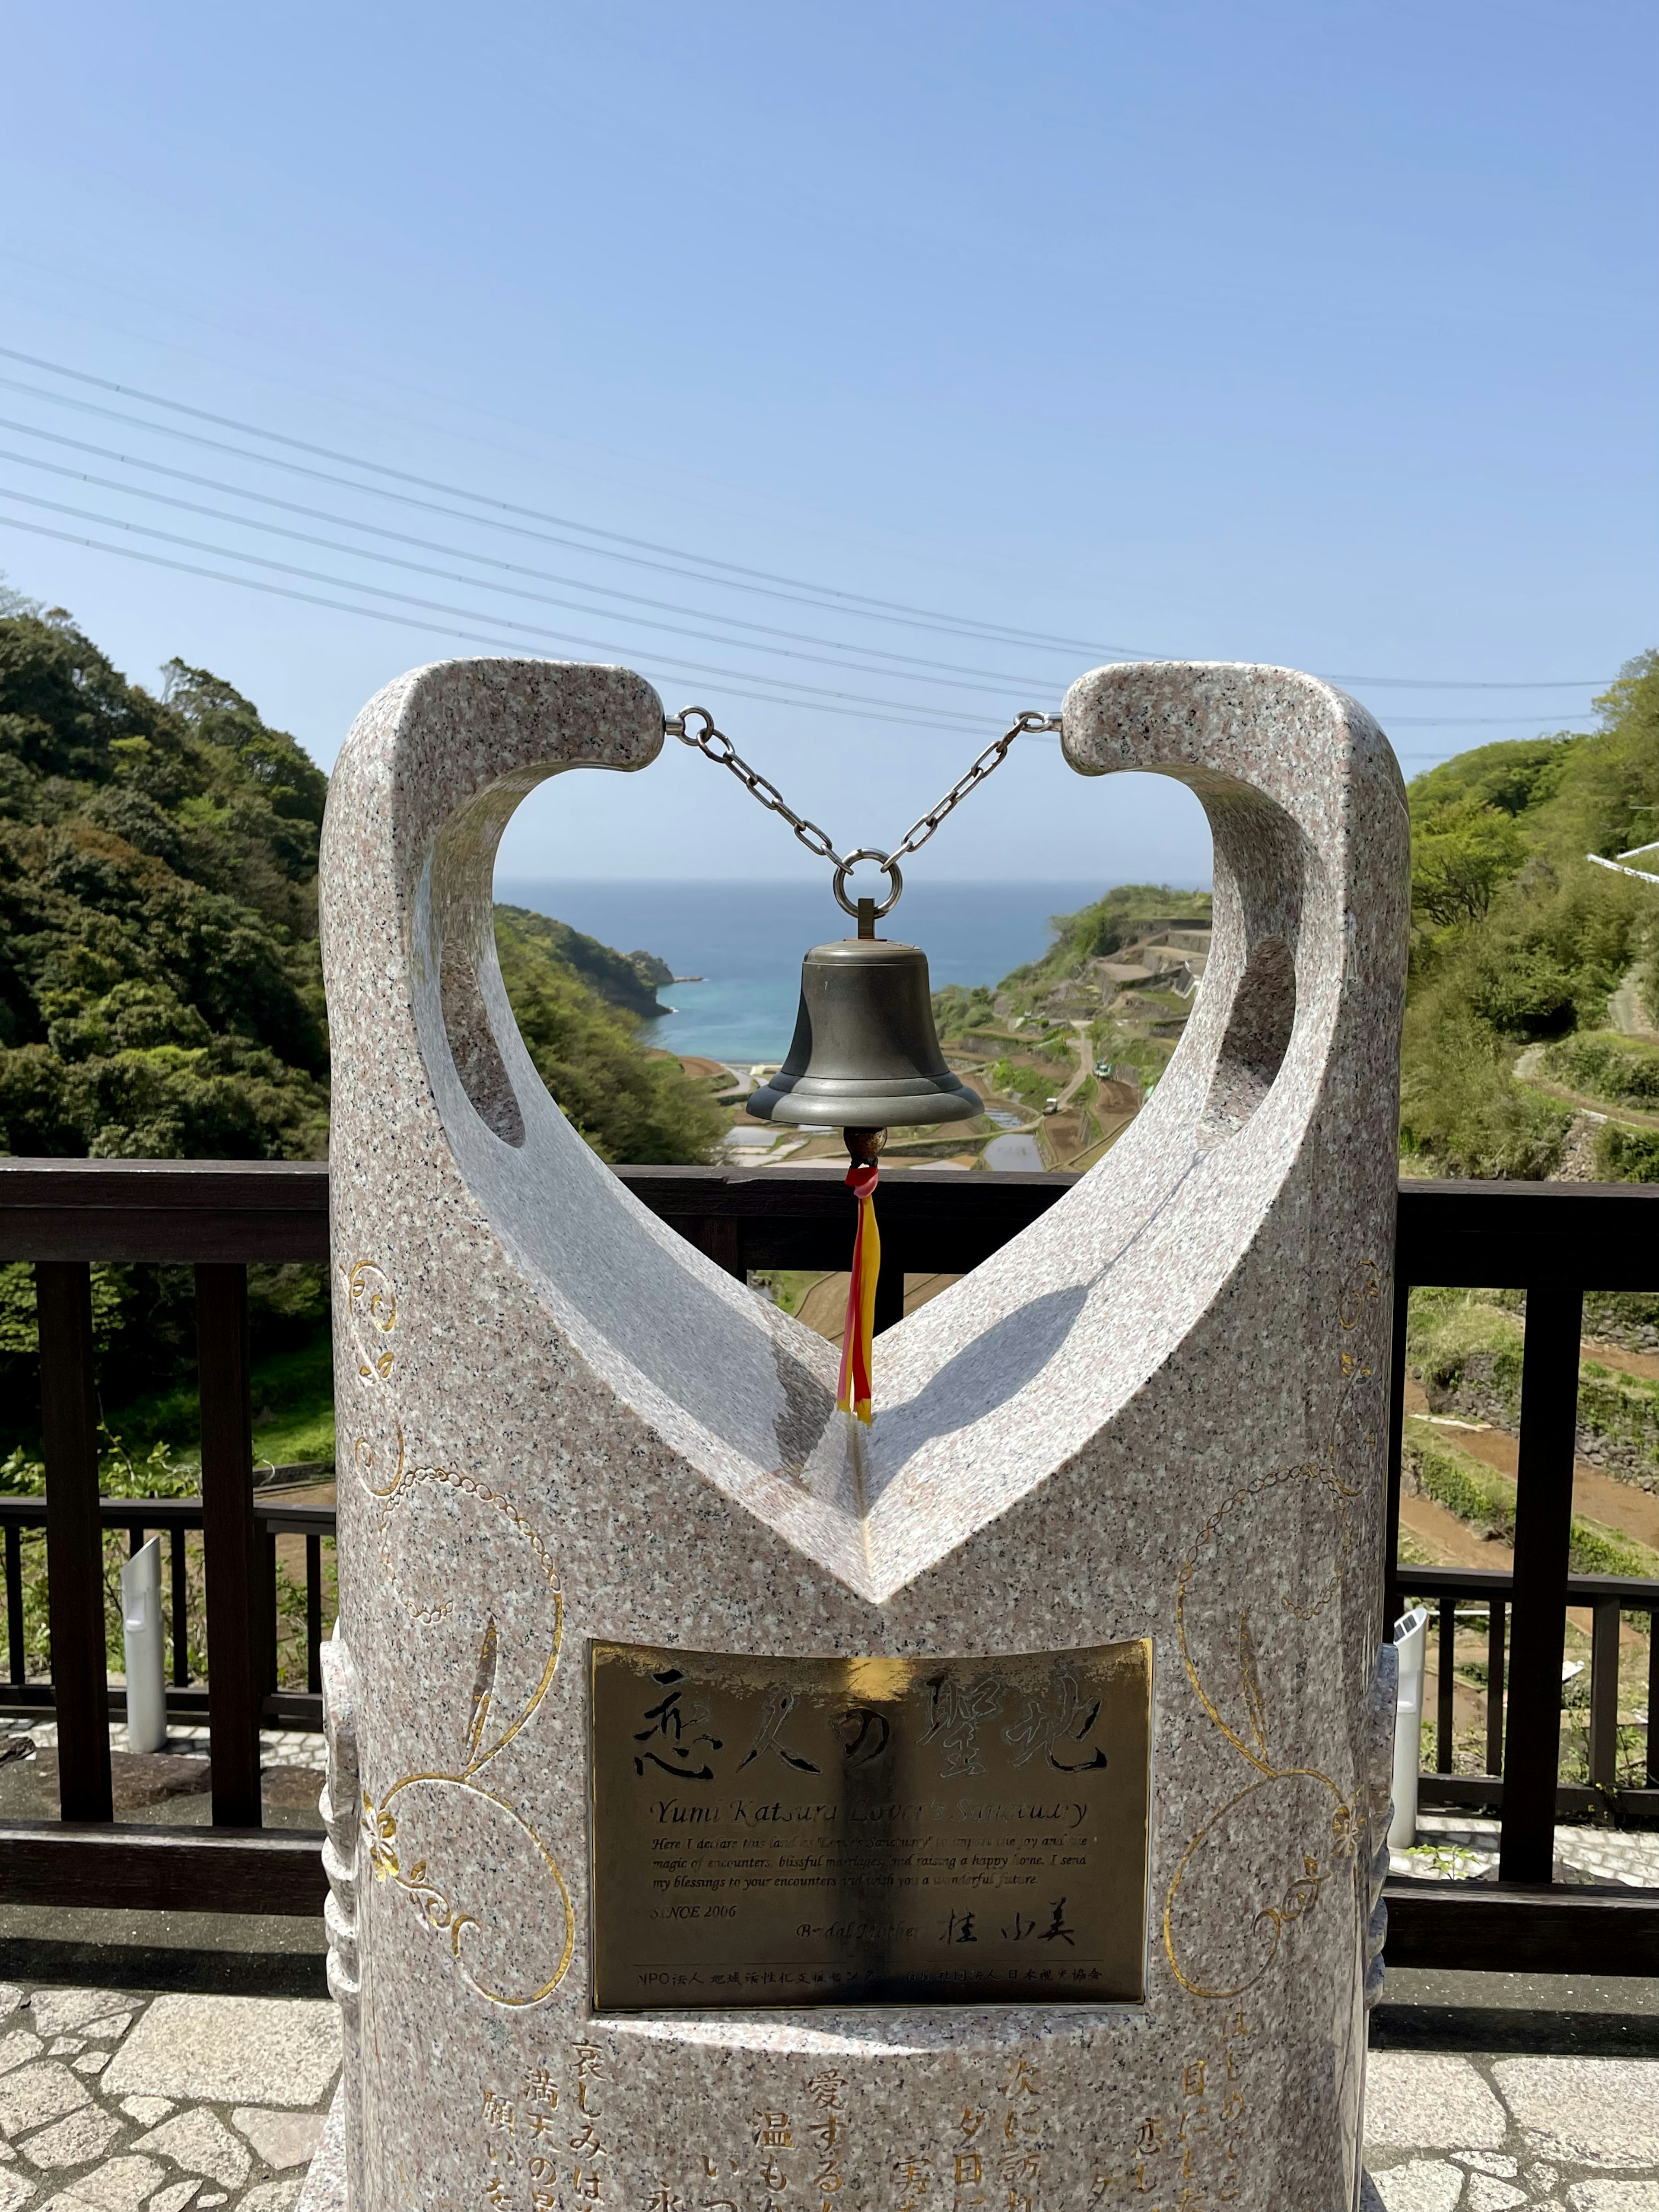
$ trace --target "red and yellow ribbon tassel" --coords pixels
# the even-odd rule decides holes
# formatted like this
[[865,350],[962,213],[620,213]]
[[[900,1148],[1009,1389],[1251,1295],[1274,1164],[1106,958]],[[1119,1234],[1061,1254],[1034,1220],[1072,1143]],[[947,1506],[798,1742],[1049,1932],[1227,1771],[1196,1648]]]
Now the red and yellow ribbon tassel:
[[854,1164],[844,1180],[858,1200],[857,1224],[843,1334],[837,1406],[867,1425],[872,1419],[872,1352],[876,1291],[880,1264],[880,1242],[873,1200],[879,1170],[874,1163]]

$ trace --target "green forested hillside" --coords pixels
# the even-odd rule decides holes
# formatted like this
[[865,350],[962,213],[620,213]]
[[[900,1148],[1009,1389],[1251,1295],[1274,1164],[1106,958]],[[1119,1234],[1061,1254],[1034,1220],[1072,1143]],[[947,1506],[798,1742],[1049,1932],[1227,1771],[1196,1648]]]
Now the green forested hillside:
[[1091,904],[1072,914],[1051,919],[1052,942],[1038,960],[1012,972],[1000,986],[1005,989],[1079,975],[1091,959],[1109,957],[1151,925],[1189,918],[1208,927],[1212,899],[1209,892],[1173,890],[1169,885],[1140,884],[1115,886]]
[[291,738],[265,727],[249,702],[216,678],[174,661],[160,699],[125,682],[66,619],[21,614],[0,622],[0,1146],[15,1153],[277,1158],[319,1155],[326,1140],[326,1045],[315,924],[316,853],[326,783]]
[[[327,1150],[328,1052],[315,920],[317,854],[327,781],[290,736],[265,726],[254,706],[216,675],[173,661],[158,696],[127,681],[62,611],[45,611],[0,593],[0,1153],[90,1157],[322,1158]],[[671,1060],[647,1059],[635,1034],[666,972],[647,954],[619,954],[556,921],[502,908],[497,931],[504,974],[536,1064],[582,1133],[609,1159],[673,1163],[705,1158],[720,1120],[705,1091]],[[94,1304],[104,1388],[112,1404],[188,1369],[193,1330],[186,1270],[94,1269]],[[272,1354],[315,1338],[327,1311],[320,1270],[254,1269],[255,1349]],[[0,1266],[0,1389],[33,1404],[33,1297],[30,1268]]]
[[[1401,1069],[1401,1152],[1425,1172],[1470,1176],[1545,1176],[1558,1169],[1577,1110],[1646,1097],[1645,1033],[1659,1030],[1654,963],[1659,949],[1659,887],[1593,863],[1659,837],[1659,653],[1635,659],[1600,702],[1596,732],[1480,747],[1417,778],[1408,788],[1413,828],[1413,954]],[[1610,1178],[1659,1173],[1659,1142],[1646,1139],[1640,1112],[1621,1122],[1615,1115],[1595,1136],[1594,1170]]]
[[675,1059],[647,1057],[634,1036],[641,1012],[658,1012],[650,986],[641,981],[637,965],[649,956],[622,956],[548,917],[522,908],[497,906],[495,933],[502,975],[522,1036],[541,1076],[571,1121],[602,1156],[615,1162],[667,1164],[705,1161],[726,1123],[708,1088],[688,1077]]

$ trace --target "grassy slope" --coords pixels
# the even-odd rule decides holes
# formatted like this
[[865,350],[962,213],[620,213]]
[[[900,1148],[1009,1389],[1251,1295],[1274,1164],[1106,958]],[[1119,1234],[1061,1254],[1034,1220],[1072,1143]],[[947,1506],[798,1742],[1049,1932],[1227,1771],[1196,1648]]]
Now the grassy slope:
[[[1420,1491],[1474,1528],[1514,1545],[1516,1486],[1513,1480],[1458,1447],[1443,1431],[1421,1419],[1407,1417],[1405,1425],[1405,1457],[1410,1475]],[[1570,1563],[1574,1573],[1659,1577],[1659,1554],[1634,1539],[1587,1517],[1575,1515],[1571,1524]]]
[[[1575,1109],[1534,1076],[1540,1055],[1556,1070],[1612,1082],[1613,1098],[1638,1092],[1651,1080],[1647,1053],[1605,1038],[1612,994],[1634,968],[1650,999],[1659,902],[1653,887],[1594,865],[1587,854],[1610,856],[1650,838],[1659,799],[1659,653],[1634,659],[1598,704],[1599,730],[1481,747],[1417,777],[1407,790],[1413,824],[1412,964],[1401,1067],[1401,1150],[1418,1171],[1479,1177],[1547,1176],[1559,1166]],[[1611,1178],[1647,1179],[1659,1174],[1659,1141],[1606,1128],[1597,1140],[1597,1170]],[[1533,1046],[1528,1074],[1517,1076],[1517,1061]]]
[[1133,884],[1111,888],[1098,900],[1070,915],[1054,917],[1050,926],[1054,933],[1051,945],[1039,959],[1012,972],[999,988],[1017,994],[1022,986],[1054,982],[1080,974],[1090,959],[1109,957],[1145,933],[1146,926],[1188,919],[1207,927],[1212,911],[1211,894],[1174,890],[1167,885]]

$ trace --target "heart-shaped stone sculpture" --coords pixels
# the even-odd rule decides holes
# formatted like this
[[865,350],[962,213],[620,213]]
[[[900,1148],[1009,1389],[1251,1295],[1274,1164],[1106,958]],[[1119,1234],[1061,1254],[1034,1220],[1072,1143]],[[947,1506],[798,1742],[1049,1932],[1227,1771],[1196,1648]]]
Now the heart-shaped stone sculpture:
[[[333,776],[322,862],[323,939],[334,1066],[332,1170],[342,1619],[327,1655],[331,1973],[348,2018],[347,2160],[356,2212],[476,2204],[641,2212],[1078,2212],[1097,2204],[1349,2212],[1358,2195],[1365,1982],[1376,1953],[1391,1706],[1379,1657],[1398,1030],[1405,969],[1407,828],[1399,769],[1374,721],[1331,686],[1285,670],[1193,663],[1109,666],[1079,679],[1064,704],[1064,755],[1080,775],[1157,770],[1199,794],[1215,839],[1214,948],[1184,1040],[1141,1113],[1102,1162],[1035,1225],[878,1341],[878,1416],[862,1437],[836,1411],[831,1348],[708,1261],[637,1202],[563,1119],[518,1036],[493,950],[490,883],[500,832],[527,790],[566,769],[647,769],[664,740],[658,696],[627,670],[481,659],[422,668],[387,688],[361,715]],[[1112,1802],[1145,1842],[1106,1863],[1038,1834],[1107,1769],[1103,1710],[1146,1670],[1103,1647],[1151,1650],[1151,1781],[1113,1737]],[[879,2002],[840,2002],[801,1967],[854,1883],[890,1885],[884,1929],[848,1941],[913,1945],[912,1968]],[[741,1875],[664,1841],[671,1821],[781,1820],[822,1786],[813,1848]],[[594,1980],[605,1887],[681,1902],[608,1922],[605,1941],[702,1962],[626,2006]],[[591,1793],[590,1699],[605,1663],[639,1672],[641,1728],[606,1751],[638,1817]],[[874,1781],[908,1711],[933,1716],[904,1754],[923,1794],[890,1805],[905,1838],[836,1859],[833,1822],[886,1806]],[[967,1939],[1060,1941],[1003,1984],[921,1949],[961,1941],[960,1882],[981,1885]],[[1134,1937],[1133,1972],[1091,1991],[1078,1912]],[[786,1959],[757,1964],[744,1913],[792,1881]],[[1025,1821],[1024,1850],[951,1857],[957,1830]],[[718,1726],[756,1697],[754,1798]],[[698,1655],[738,1655],[736,1706],[701,1695]],[[1020,1774],[1018,1802],[975,1796],[979,1750]],[[819,1698],[819,1736],[790,1735]]]

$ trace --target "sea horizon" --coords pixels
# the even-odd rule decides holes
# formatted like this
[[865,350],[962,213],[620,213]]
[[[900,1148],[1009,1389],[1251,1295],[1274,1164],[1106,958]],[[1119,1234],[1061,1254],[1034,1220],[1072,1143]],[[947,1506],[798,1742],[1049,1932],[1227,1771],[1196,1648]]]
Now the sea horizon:
[[[679,980],[660,990],[669,1011],[641,1031],[644,1042],[680,1054],[741,1064],[777,1060],[786,1050],[794,1023],[802,956],[813,945],[853,933],[853,922],[836,905],[824,878],[686,879],[501,876],[494,885],[495,900],[552,916],[623,952],[646,951],[665,960]],[[1112,886],[1106,880],[1024,879],[949,881],[925,878],[907,884],[900,906],[879,927],[882,934],[920,945],[928,957],[932,985],[996,985],[1012,970],[1039,957],[1053,939],[1048,921],[1093,902]]]

